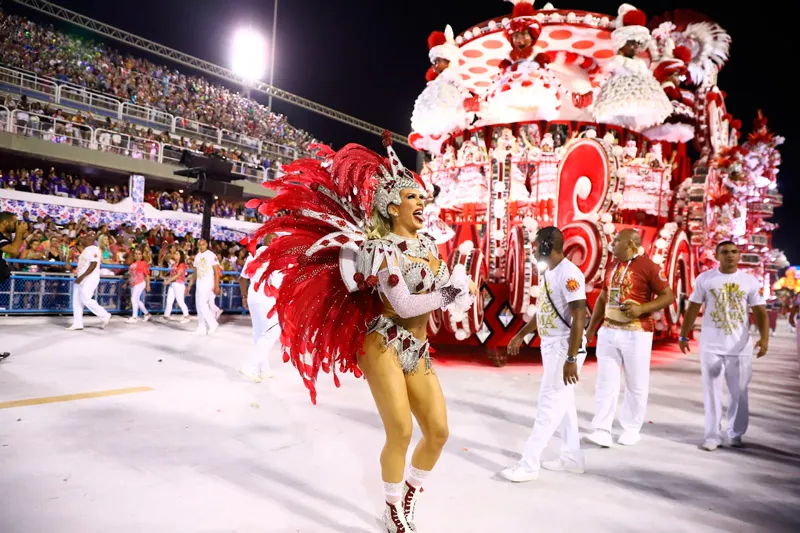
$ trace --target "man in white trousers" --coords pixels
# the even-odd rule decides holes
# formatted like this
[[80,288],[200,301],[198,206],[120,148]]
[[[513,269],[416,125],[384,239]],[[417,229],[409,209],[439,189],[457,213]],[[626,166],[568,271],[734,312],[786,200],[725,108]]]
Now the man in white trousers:
[[[260,382],[264,379],[274,377],[274,372],[270,369],[269,355],[275,343],[279,341],[281,331],[278,322],[277,314],[267,317],[275,303],[275,298],[266,294],[268,287],[263,283],[261,278],[268,265],[262,265],[252,276],[248,271],[248,267],[253,259],[265,251],[275,236],[269,233],[264,240],[264,245],[258,248],[254,255],[249,256],[243,267],[239,282],[244,307],[249,310],[252,323],[254,346],[253,351],[244,363],[239,372],[245,377],[256,382]],[[279,272],[274,272],[266,282],[273,290],[279,288],[281,276]]]
[[[574,386],[578,381],[578,375],[586,356],[584,329],[586,310],[585,278],[579,268],[563,255],[563,235],[556,227],[547,227],[539,230],[535,242],[536,259],[547,267],[539,276],[540,293],[537,300],[538,309],[536,314],[510,342],[508,349],[509,355],[516,355],[525,337],[538,330],[541,341],[541,354],[544,368],[539,394],[537,414],[532,432],[527,442],[521,460],[515,465],[500,472],[503,477],[512,482],[523,482],[537,479],[540,467],[550,470],[583,473],[584,461],[580,446]],[[557,430],[562,440],[560,457],[555,460],[541,462],[541,456],[550,439]]]
[[738,271],[740,252],[737,245],[729,240],[718,244],[716,248],[716,257],[720,267],[702,273],[695,281],[694,288],[681,330],[679,342],[683,354],[688,352],[689,334],[703,305],[705,306],[700,337],[700,357],[705,416],[705,437],[701,448],[708,451],[716,450],[723,442],[721,429],[722,409],[722,387],[723,375],[728,387],[727,428],[728,444],[733,447],[742,447],[749,420],[748,386],[752,376],[753,345],[749,332],[749,307],[752,311],[761,338],[754,344],[758,348],[757,358],[767,354],[769,338],[769,325],[762,285],[756,278],[744,272]]
[[84,247],[79,257],[77,271],[77,277],[74,282],[73,293],[73,324],[66,329],[70,331],[84,330],[83,319],[83,311],[84,307],[88,308],[91,312],[101,319],[101,329],[105,328],[111,319],[111,315],[93,298],[100,281],[101,254],[98,247],[94,245],[94,235],[86,233],[80,236],[79,242]]
[[644,422],[649,392],[650,366],[654,326],[652,314],[665,308],[674,302],[674,296],[664,273],[651,259],[640,253],[641,239],[636,229],[623,229],[617,233],[612,244],[616,262],[607,270],[602,289],[595,304],[587,335],[590,340],[600,324],[604,322],[597,335],[596,355],[598,368],[595,396],[595,415],[592,421],[593,432],[586,436],[587,440],[603,448],[612,446],[612,427],[618,404],[621,376],[624,370],[625,392],[619,420],[623,430],[617,441],[620,445],[633,446],[640,441],[640,431]]
[[198,326],[194,335],[213,335],[218,326],[215,309],[214,300],[219,293],[219,284],[221,279],[219,262],[215,254],[208,247],[208,242],[201,238],[198,242],[198,253],[195,258],[193,264],[194,269],[187,290],[190,292],[195,282],[197,283],[195,298],[198,320]]

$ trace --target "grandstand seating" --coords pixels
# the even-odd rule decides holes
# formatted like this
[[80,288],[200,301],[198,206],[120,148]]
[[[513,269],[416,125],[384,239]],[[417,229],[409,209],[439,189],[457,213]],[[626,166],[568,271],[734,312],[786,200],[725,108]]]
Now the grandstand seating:
[[[283,116],[270,112],[265,106],[202,78],[184,74],[142,59],[126,56],[100,43],[77,38],[18,16],[0,12],[0,91],[28,97],[22,109],[17,102],[0,108],[0,119],[4,119],[5,129],[13,128],[33,131],[34,122],[41,123],[58,108],[65,118],[51,118],[54,128],[67,131],[67,122],[72,124],[68,132],[73,141],[84,143],[89,147],[143,153],[167,164],[176,163],[182,150],[188,148],[206,152],[215,151],[233,160],[239,173],[264,179],[281,164],[308,155],[307,146],[315,141],[308,133],[291,126]],[[96,115],[107,119],[101,127],[86,125],[87,118],[93,121]],[[112,121],[121,121],[125,126],[117,126]]]

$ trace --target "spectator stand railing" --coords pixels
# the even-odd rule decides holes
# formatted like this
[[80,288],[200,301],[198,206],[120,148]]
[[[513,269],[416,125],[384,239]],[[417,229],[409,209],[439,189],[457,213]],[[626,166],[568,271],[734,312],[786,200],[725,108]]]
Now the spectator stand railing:
[[254,151],[259,156],[276,158],[284,162],[292,161],[300,155],[295,147],[248,137],[180,116],[175,116],[158,109],[122,101],[112,96],[92,91],[81,86],[40,76],[36,74],[18,69],[0,66],[0,88],[19,94],[41,99],[55,104],[66,105],[84,111],[139,125],[168,131],[171,136],[186,136],[228,148],[235,148]]
[[[184,148],[174,145],[164,144],[154,140],[129,135],[99,128],[95,128],[64,119],[18,110],[8,112],[7,108],[1,107],[0,116],[6,115],[7,119],[2,125],[2,129],[9,132],[59,143],[66,143],[95,150],[108,151],[136,159],[145,159],[165,164],[180,166],[180,161]],[[238,161],[232,161],[234,173],[240,175],[253,182],[261,183],[275,178],[275,172],[268,172],[265,168]]]
[[[0,284],[0,315],[72,315],[72,303],[75,274],[68,272],[65,262],[6,259],[13,271],[9,280]],[[99,304],[112,314],[131,314],[131,289],[127,284],[127,276],[118,274],[108,275],[106,271],[127,273],[129,267],[125,265],[102,264],[101,269],[101,279],[94,297]],[[169,268],[151,267],[150,291],[144,297],[146,307],[152,314],[161,314],[165,311],[168,289],[163,282],[169,272]],[[242,314],[247,312],[242,305],[241,293],[238,283],[239,272],[224,271],[223,277],[232,276],[238,281],[220,282],[220,293],[216,301],[217,306],[226,313]],[[196,313],[193,288],[192,294],[186,293],[186,303],[191,313]],[[173,307],[173,315],[179,316],[181,312],[176,303]],[[30,270],[19,271],[19,267]],[[75,268],[76,263],[70,263]],[[188,270],[189,275],[194,271]]]
[[3,129],[12,133],[29,137],[35,137],[47,141],[57,143],[63,143],[90,148],[94,146],[94,129],[89,126],[54,116],[50,116],[19,110],[15,110],[10,113],[7,121]]

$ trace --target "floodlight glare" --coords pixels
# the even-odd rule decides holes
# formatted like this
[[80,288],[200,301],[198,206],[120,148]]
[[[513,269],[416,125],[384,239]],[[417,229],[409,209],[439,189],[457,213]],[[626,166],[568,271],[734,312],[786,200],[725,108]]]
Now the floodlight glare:
[[249,80],[260,80],[264,75],[266,71],[267,59],[267,43],[263,36],[251,28],[241,28],[234,33],[232,55],[232,69],[235,73],[240,75]]

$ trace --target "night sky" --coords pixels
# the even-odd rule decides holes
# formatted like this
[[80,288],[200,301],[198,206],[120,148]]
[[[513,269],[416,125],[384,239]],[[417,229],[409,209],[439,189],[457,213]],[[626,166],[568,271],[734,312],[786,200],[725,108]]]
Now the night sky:
[[[399,133],[408,133],[413,102],[425,84],[424,75],[428,65],[426,38],[429,33],[451,24],[456,34],[479,22],[510,13],[512,5],[501,0],[401,0],[396,2],[359,0],[279,0],[275,86]],[[763,110],[773,131],[788,138],[781,151],[784,160],[779,177],[779,187],[787,204],[800,193],[796,178],[800,162],[800,150],[790,124],[797,122],[797,106],[789,104],[797,93],[794,81],[798,48],[794,40],[800,28],[789,24],[800,15],[797,4],[788,2],[778,11],[773,4],[686,0],[681,2],[659,1],[633,2],[651,17],[676,8],[693,8],[716,21],[732,35],[731,59],[721,72],[718,85],[728,93],[727,110],[742,121],[746,134],[759,107]],[[58,4],[111,25],[222,66],[229,66],[230,37],[236,27],[249,24],[269,35],[272,27],[273,0],[139,0],[132,2],[73,0],[54,0]],[[358,142],[380,150],[380,138],[277,101],[274,109],[289,116],[291,124],[307,129],[318,138],[339,147],[348,142]],[[773,220],[782,225],[775,235],[775,245],[785,250],[791,262],[800,264],[800,218],[787,206],[779,209]],[[566,3],[554,1],[555,8],[593,11],[614,15],[621,2],[576,0]],[[39,21],[52,21],[45,16],[23,11],[8,0],[3,8],[25,14]],[[408,149],[399,152],[409,166],[414,166],[414,152]],[[539,0],[536,7],[541,7],[547,2]]]

